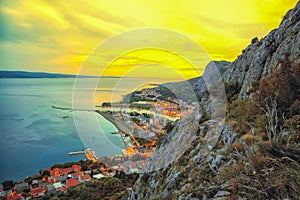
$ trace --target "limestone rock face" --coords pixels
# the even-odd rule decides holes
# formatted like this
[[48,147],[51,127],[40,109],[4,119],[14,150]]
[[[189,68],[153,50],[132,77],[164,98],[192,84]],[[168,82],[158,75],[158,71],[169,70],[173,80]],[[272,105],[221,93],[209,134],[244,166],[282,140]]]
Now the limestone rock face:
[[281,60],[288,59],[299,64],[300,62],[300,3],[299,1],[295,8],[291,10],[286,14],[278,28],[273,30],[266,36],[259,41],[257,38],[252,40],[252,42],[243,52],[231,65],[224,75],[223,80],[226,82],[238,82],[242,87],[239,96],[241,100],[249,97],[249,90],[251,87],[252,82],[262,79],[272,72],[278,67]]
[[217,69],[220,74],[219,75],[219,76],[223,76],[223,75],[229,67],[231,63],[226,61],[212,61],[206,66],[204,74],[200,77],[196,79],[198,80],[194,82],[193,88],[196,92],[200,93],[200,94],[204,92],[208,89],[206,81],[207,82],[205,78],[209,79],[209,78],[213,76],[214,70]]

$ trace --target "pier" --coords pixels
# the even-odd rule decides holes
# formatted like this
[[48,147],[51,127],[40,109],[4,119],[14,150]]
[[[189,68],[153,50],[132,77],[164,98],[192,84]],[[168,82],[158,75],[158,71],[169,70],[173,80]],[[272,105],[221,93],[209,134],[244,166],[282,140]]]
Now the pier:
[[96,157],[96,152],[90,148],[84,148],[86,149],[82,149],[84,150],[82,151],[69,152],[70,157],[72,155],[85,154],[85,155],[88,160],[92,160],[93,162],[97,162],[98,160],[97,155]]
[[85,154],[85,152],[83,151],[79,151],[75,152],[69,152],[69,155],[76,155],[81,154]]

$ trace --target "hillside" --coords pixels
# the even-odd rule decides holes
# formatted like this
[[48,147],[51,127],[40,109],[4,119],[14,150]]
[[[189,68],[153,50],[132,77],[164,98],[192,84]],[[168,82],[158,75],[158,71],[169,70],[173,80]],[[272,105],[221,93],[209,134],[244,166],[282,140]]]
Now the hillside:
[[[138,174],[133,174],[127,175],[121,172],[117,174],[113,177],[108,177],[97,180],[93,180],[85,184],[82,184],[68,189],[67,193],[59,193],[47,199],[54,200],[62,199],[65,200],[73,199],[92,200],[98,199],[101,200],[110,200],[125,199],[124,195],[127,193],[128,188],[132,187],[138,176]],[[43,199],[45,198],[40,198]]]
[[[140,175],[129,195],[129,199],[257,199],[300,199],[300,78],[300,1],[295,7],[286,14],[278,28],[270,32],[267,36],[260,40],[254,38],[251,43],[235,61],[231,64],[222,77],[226,92],[227,108],[226,119],[213,118],[214,100],[204,96],[200,101],[201,107],[200,111],[186,117],[177,122],[174,129],[162,140],[153,154],[152,159],[147,162],[147,167],[144,173]],[[194,89],[202,86],[194,85]]]

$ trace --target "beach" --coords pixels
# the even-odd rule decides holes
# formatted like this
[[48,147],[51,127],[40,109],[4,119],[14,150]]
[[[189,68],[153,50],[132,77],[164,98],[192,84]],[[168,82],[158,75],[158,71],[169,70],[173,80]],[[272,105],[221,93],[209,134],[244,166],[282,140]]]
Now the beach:
[[111,123],[117,128],[119,132],[130,132],[131,130],[130,126],[125,122],[127,121],[122,120],[119,118],[115,117],[109,112],[104,112],[96,110],[95,112],[96,112],[105,118],[105,119]]

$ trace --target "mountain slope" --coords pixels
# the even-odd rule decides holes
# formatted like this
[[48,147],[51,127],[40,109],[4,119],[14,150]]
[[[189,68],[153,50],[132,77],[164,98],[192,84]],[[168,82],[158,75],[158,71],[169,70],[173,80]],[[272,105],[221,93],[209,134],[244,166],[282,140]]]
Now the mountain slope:
[[[223,76],[227,90],[234,88],[233,94],[239,95],[240,100],[231,97],[228,104],[229,110],[225,122],[210,118],[209,113],[194,113],[177,122],[174,128],[159,145],[153,154],[152,159],[146,165],[148,170],[140,176],[129,195],[129,199],[230,199],[298,199],[300,195],[300,117],[299,112],[291,113],[287,116],[282,116],[284,108],[273,99],[268,100],[265,105],[259,105],[261,94],[270,94],[277,89],[286,90],[285,84],[295,84],[299,89],[300,77],[296,74],[300,74],[299,43],[299,25],[300,1],[295,8],[288,12],[281,23],[279,28],[274,30],[259,42],[256,38],[230,66]],[[300,105],[299,94],[295,94],[291,100],[295,106],[295,111]],[[208,99],[202,98],[200,104],[207,108],[212,106]],[[182,153],[179,148],[183,146],[187,147]],[[282,86],[282,88],[274,88],[274,86]],[[199,84],[193,87],[199,89]],[[212,140],[215,145],[210,146]],[[289,94],[281,93],[288,96]]]

